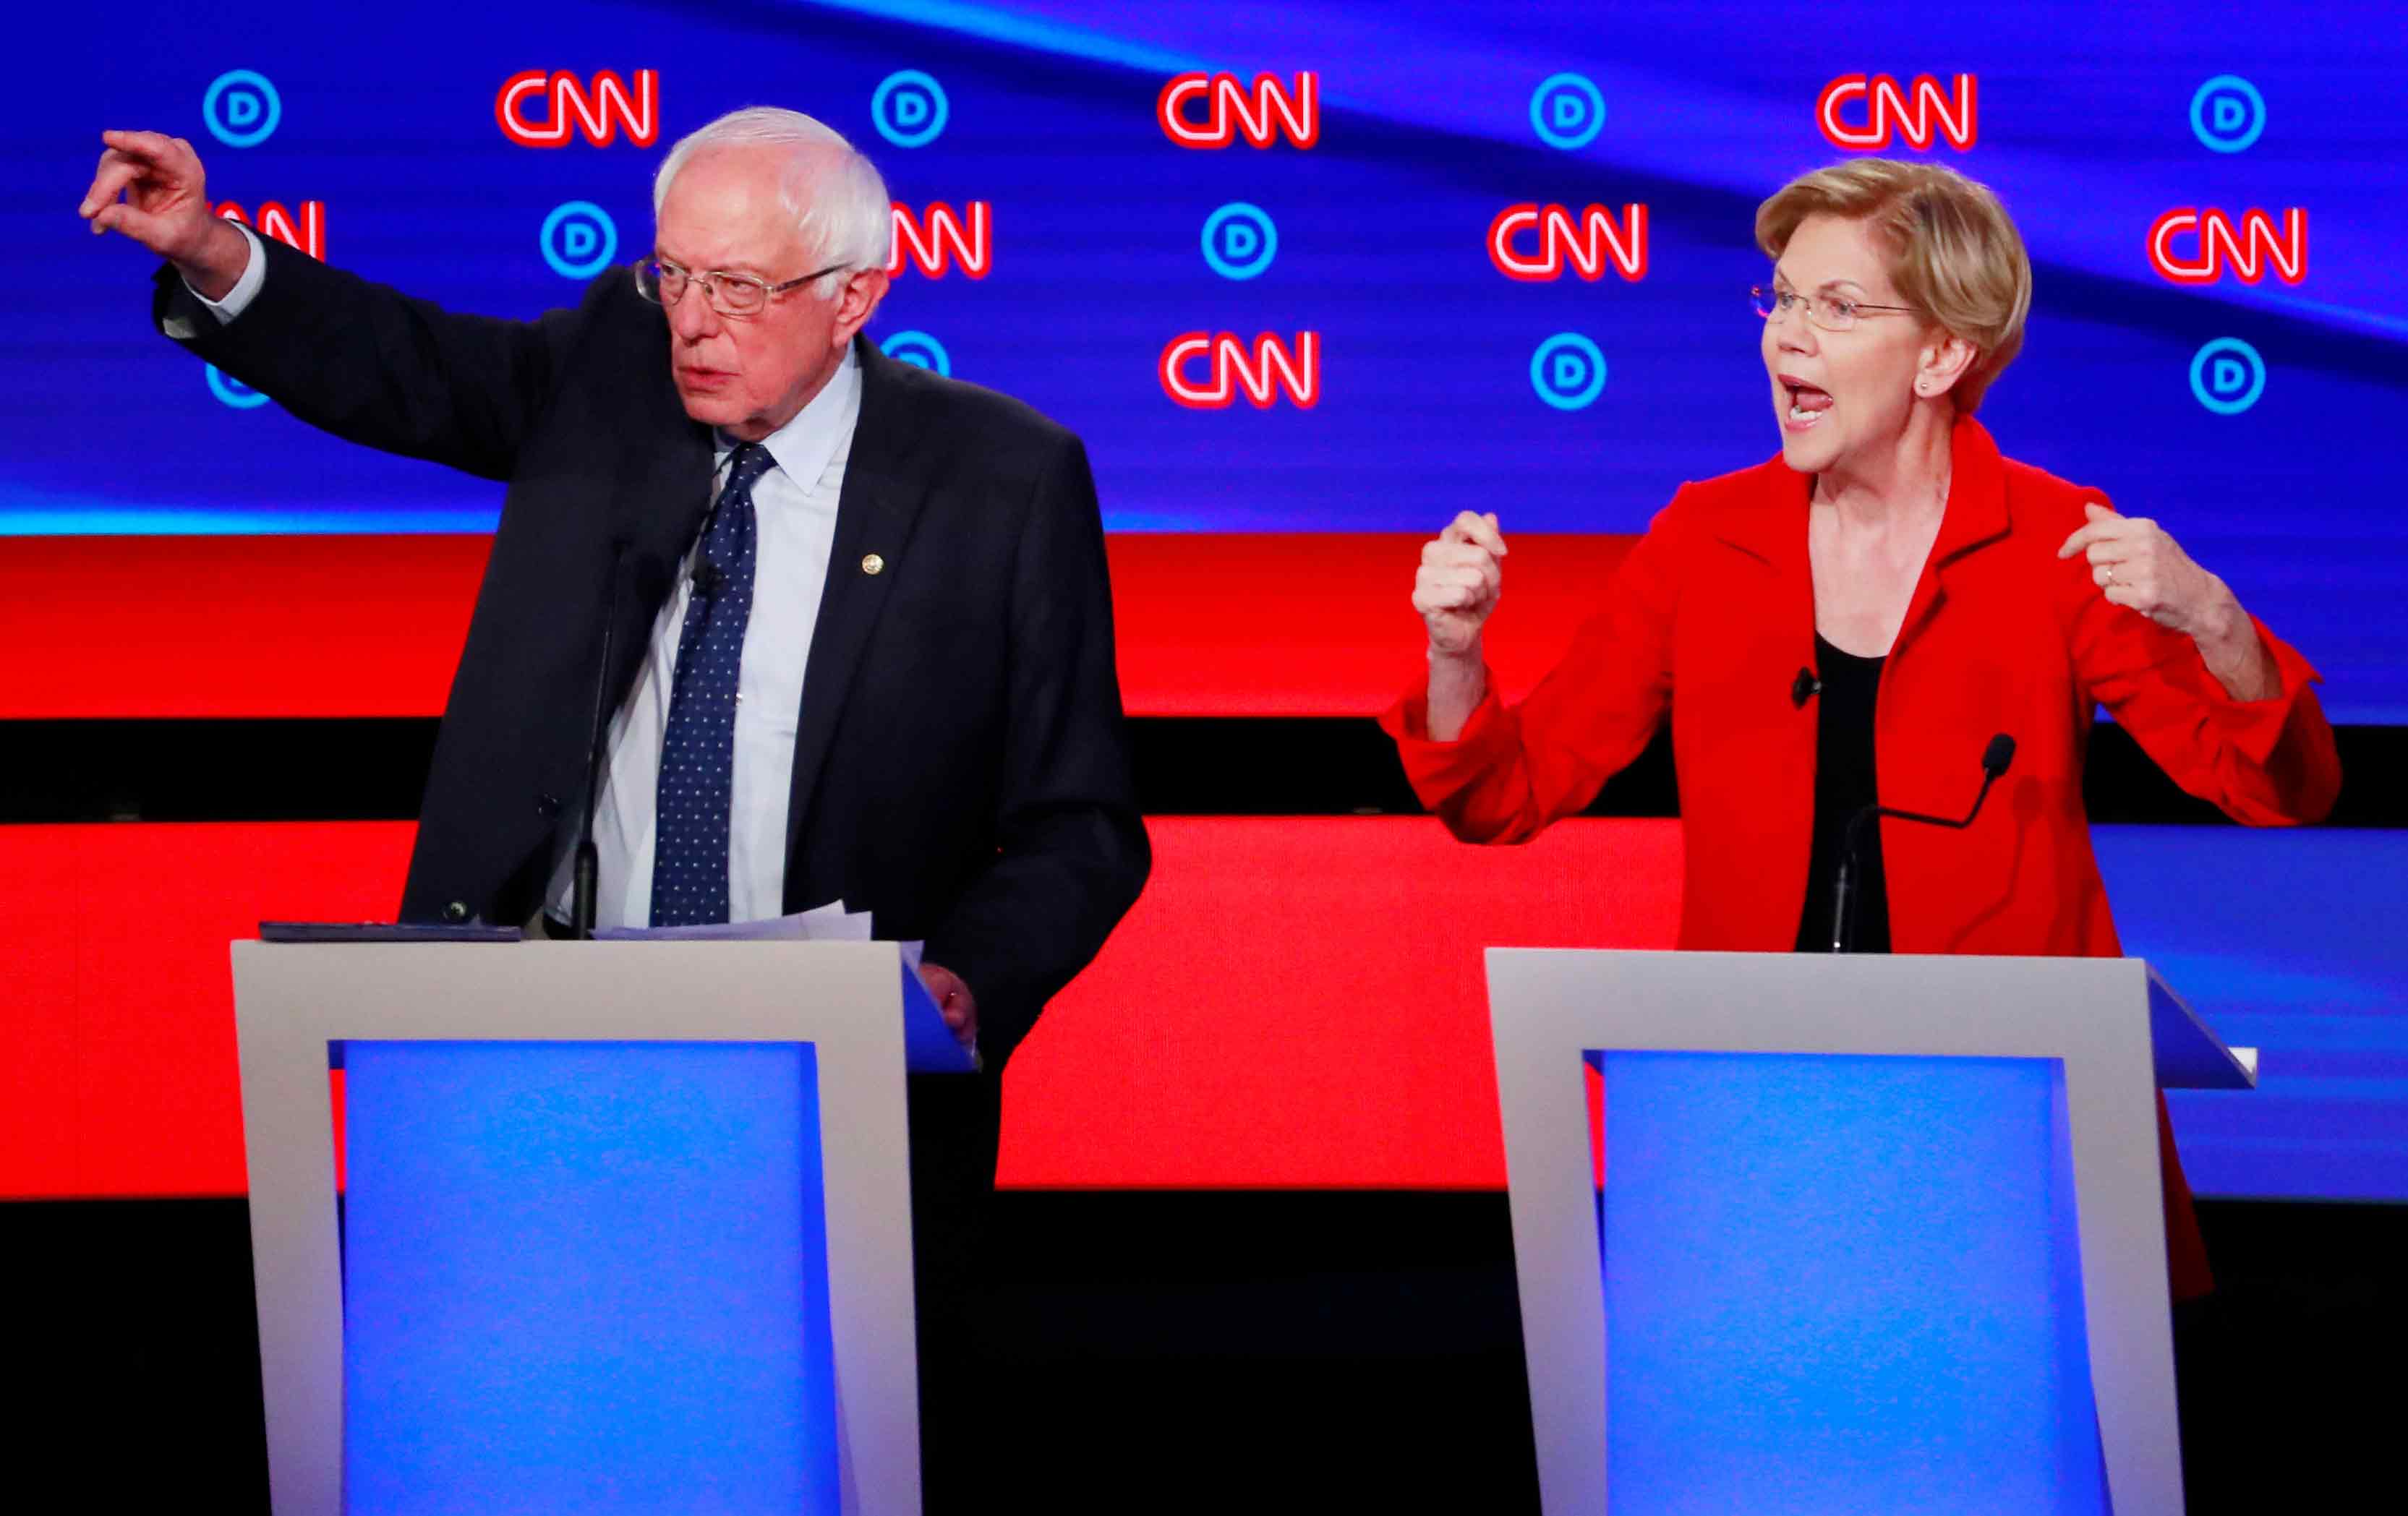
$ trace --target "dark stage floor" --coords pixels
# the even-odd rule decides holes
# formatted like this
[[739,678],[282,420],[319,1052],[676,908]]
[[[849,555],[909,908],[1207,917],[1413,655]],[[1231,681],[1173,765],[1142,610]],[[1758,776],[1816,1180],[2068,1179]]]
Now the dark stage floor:
[[[1537,1500],[1504,1196],[1487,1193],[1021,1193],[997,1198],[993,1351],[999,1366],[993,1488],[1015,1506],[1119,1511],[1173,1509],[1536,1511]],[[240,1200],[0,1204],[0,1253],[12,1276],[11,1398],[11,1485],[63,1492],[16,1509],[267,1509],[245,1209]],[[2408,1259],[2408,1208],[2218,1202],[2201,1206],[2223,1289],[2179,1337],[2193,1511],[2369,1509],[2397,1499],[2396,1449],[2408,1319],[2400,1286]]]

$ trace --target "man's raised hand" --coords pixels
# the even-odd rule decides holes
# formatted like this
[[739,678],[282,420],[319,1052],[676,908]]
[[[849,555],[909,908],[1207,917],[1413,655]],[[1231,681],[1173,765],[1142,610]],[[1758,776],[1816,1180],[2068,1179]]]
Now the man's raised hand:
[[155,133],[114,130],[103,133],[104,149],[94,179],[79,209],[96,234],[114,229],[177,265],[195,290],[210,299],[222,298],[240,277],[251,253],[247,237],[210,212],[201,162],[190,142]]

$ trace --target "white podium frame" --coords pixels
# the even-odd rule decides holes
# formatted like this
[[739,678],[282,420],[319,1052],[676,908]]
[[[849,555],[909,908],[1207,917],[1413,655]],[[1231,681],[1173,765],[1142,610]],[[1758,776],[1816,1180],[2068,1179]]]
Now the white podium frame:
[[920,1510],[919,1430],[905,1089],[904,981],[910,976],[894,943],[826,942],[285,944],[236,941],[232,950],[272,1506],[276,1516],[334,1516],[343,1509],[343,1314],[326,1044],[337,1040],[810,1042],[817,1057],[841,1507],[848,1516],[901,1516]]
[[2234,1056],[2142,960],[1488,949],[1486,960],[1515,1251],[1541,1495],[1547,1516],[1608,1510],[1605,1309],[1583,1057],[1587,1051],[2049,1058],[2063,1061],[2091,1374],[2111,1497],[2119,1511],[2183,1509],[2155,1094],[2157,1086],[2253,1088],[2253,1061]]

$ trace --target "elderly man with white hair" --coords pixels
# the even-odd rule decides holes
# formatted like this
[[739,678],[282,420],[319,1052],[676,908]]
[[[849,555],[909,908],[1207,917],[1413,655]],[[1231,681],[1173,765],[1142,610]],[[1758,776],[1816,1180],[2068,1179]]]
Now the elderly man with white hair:
[[1018,402],[887,359],[860,334],[886,292],[891,206],[876,169],[834,130],[794,111],[754,107],[718,120],[675,145],[657,174],[652,252],[592,282],[580,305],[525,322],[459,315],[328,266],[212,214],[192,145],[151,133],[111,131],[81,214],[163,256],[152,309],[161,332],[309,422],[349,439],[508,482],[500,523],[441,727],[400,914],[409,921],[563,925],[572,918],[598,671],[611,702],[593,836],[600,925],[664,925],[764,918],[838,901],[872,912],[879,937],[926,940],[924,979],[983,1075],[912,1081],[914,1224],[933,1451],[961,1444],[946,1396],[977,1282],[974,1220],[993,1176],[1001,1069],[1049,998],[1092,958],[1141,888],[1151,859],[1133,789],[1116,675],[1101,521],[1084,450],[1074,436]]

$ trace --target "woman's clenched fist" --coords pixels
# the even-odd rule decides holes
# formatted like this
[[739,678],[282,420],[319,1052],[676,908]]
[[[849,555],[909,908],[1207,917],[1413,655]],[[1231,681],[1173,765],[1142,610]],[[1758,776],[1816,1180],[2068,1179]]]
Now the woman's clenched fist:
[[1501,593],[1501,560],[1508,551],[1496,515],[1463,511],[1436,538],[1425,545],[1412,593],[1412,606],[1423,616],[1433,652],[1457,657],[1476,651],[1484,623],[1496,608]]

